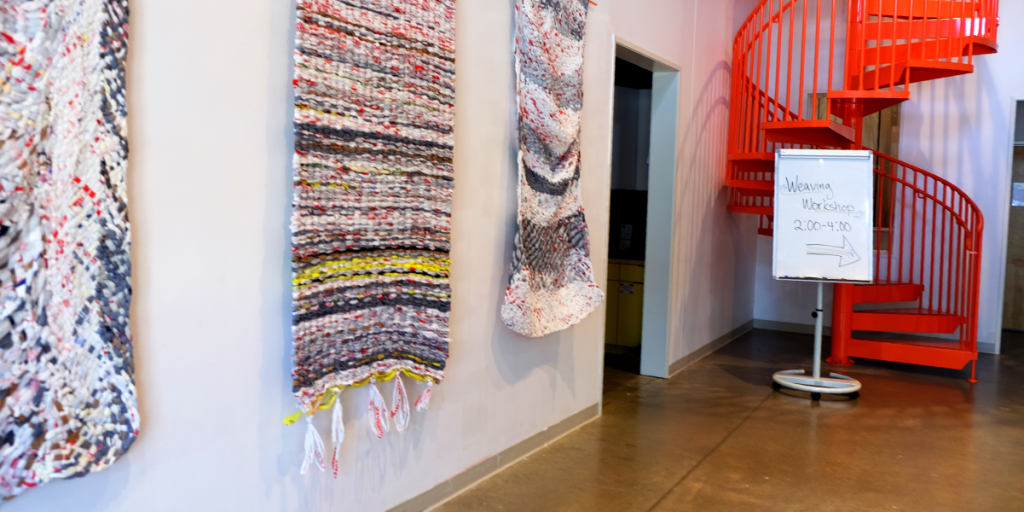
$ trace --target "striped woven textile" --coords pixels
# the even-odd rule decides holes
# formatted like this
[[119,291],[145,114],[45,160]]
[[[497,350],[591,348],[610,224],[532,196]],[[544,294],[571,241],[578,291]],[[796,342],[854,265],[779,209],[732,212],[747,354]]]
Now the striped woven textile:
[[515,53],[519,115],[519,195],[518,226],[509,282],[501,315],[508,327],[521,334],[537,337],[569,327],[579,322],[602,302],[603,294],[594,280],[589,255],[589,241],[580,193],[580,115],[582,107],[582,64],[588,0],[517,0]]
[[130,298],[130,238],[126,199],[127,142],[124,65],[127,49],[127,0],[6,0],[0,3],[0,238],[0,495],[5,500],[53,479],[74,478],[103,469],[128,450],[138,435],[139,421],[133,377],[132,344],[128,321]]
[[450,218],[453,187],[454,37],[454,0],[298,0],[295,58],[293,265],[294,392],[302,411],[310,414],[342,388],[390,379],[399,374],[435,384],[442,380],[448,352]]

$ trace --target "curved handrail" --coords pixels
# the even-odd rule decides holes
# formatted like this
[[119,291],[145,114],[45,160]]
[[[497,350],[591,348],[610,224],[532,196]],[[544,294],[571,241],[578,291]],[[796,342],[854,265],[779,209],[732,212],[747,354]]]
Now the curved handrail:
[[[913,165],[891,157],[875,150],[871,150],[877,158],[905,167],[926,176],[952,190],[967,203],[970,207],[979,217],[980,222],[977,228],[979,231],[983,229],[983,220],[981,210],[973,200],[956,185],[942,177]],[[937,201],[940,201],[936,196],[925,194],[930,198]],[[907,186],[914,186],[909,184]]]
[[874,268],[876,282],[925,285],[919,303],[920,307],[940,313],[963,317],[968,321],[967,328],[959,330],[961,348],[976,350],[978,303],[984,218],[978,206],[958,187],[948,181],[924,170],[875,151],[876,158]]

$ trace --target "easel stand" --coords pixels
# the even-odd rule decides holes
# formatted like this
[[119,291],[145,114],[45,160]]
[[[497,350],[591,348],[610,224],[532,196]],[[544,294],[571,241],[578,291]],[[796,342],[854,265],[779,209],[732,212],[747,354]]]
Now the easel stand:
[[789,370],[777,372],[773,376],[773,388],[778,390],[784,387],[811,393],[811,399],[816,401],[821,399],[821,394],[847,394],[854,399],[858,397],[861,386],[860,382],[849,377],[834,373],[830,373],[830,377],[821,377],[821,364],[823,309],[823,283],[818,281],[817,294],[817,307],[814,313],[815,323],[813,377],[805,377],[805,370]]

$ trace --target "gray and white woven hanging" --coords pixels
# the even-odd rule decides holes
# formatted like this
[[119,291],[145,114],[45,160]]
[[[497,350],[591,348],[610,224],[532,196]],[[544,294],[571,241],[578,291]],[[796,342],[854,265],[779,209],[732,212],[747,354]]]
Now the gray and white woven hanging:
[[130,295],[129,228],[126,199],[126,112],[124,82],[128,12],[126,0],[7,0],[0,3],[0,78],[0,341],[0,496],[6,499],[51,480],[77,477],[105,468],[129,448],[138,435],[139,421],[133,377],[132,344],[128,322]]
[[511,268],[511,275],[502,310],[503,320],[509,328],[524,335],[539,337],[577,324],[602,302],[603,294],[594,280],[589,255],[589,241],[580,192],[580,117],[582,106],[582,64],[588,0],[517,0],[515,54],[519,118],[519,140],[518,229]]
[[[433,385],[442,381],[448,353],[450,218],[454,176],[452,168],[455,88],[454,25],[455,1],[298,0],[295,58],[293,269],[293,389],[301,412],[285,420],[289,423],[307,413],[306,455],[303,471],[314,465],[324,469],[324,444],[308,416],[320,409],[333,409],[334,476],[338,471],[338,446],[345,435],[339,393],[348,387],[365,387],[371,431],[380,438],[393,422],[399,432],[409,424],[409,401],[401,375]],[[393,379],[392,407],[387,407],[377,385]],[[432,391],[428,386],[414,405],[425,410]]]

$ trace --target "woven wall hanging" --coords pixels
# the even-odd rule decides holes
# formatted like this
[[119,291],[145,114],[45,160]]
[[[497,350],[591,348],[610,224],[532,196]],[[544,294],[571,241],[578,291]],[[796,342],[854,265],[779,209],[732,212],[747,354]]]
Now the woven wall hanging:
[[130,295],[129,227],[126,200],[126,118],[124,64],[127,48],[127,1],[114,0],[8,0],[0,3],[0,51],[2,86],[0,102],[0,336],[0,497],[10,498],[50,480],[82,476],[110,465],[131,446],[138,434],[139,422],[133,378],[132,345],[128,322]]
[[[293,386],[301,411],[286,423],[307,414],[306,455],[303,472],[312,464],[323,468],[323,442],[309,418],[317,409],[333,408],[334,473],[337,477],[337,454],[345,431],[338,394],[343,388],[367,385],[371,429],[381,438],[392,420],[400,432],[409,424],[409,403],[400,374],[432,384],[441,382],[448,352],[450,217],[453,186],[454,38],[454,0],[299,0],[295,57],[295,165],[293,229]],[[387,408],[376,383],[395,378],[392,406]],[[426,409],[431,391],[429,386],[416,402],[417,409]]]
[[501,313],[505,324],[514,331],[532,337],[539,337],[577,324],[602,302],[603,294],[594,280],[589,255],[589,241],[580,193],[580,115],[582,107],[582,76],[583,52],[588,0],[517,0],[515,54],[519,116],[519,140],[518,229],[511,267],[511,276]]

